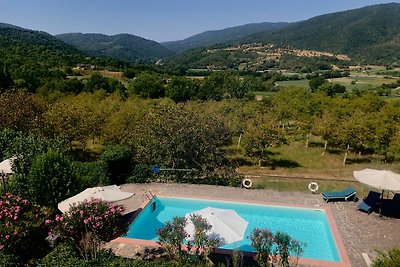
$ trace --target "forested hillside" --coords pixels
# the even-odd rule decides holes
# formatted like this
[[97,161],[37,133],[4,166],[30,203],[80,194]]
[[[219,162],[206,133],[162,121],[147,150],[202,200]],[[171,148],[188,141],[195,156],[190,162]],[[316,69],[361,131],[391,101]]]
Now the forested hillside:
[[204,32],[187,38],[183,40],[177,41],[166,42],[160,43],[164,46],[171,50],[171,51],[180,52],[195,48],[212,46],[218,44],[227,44],[238,40],[246,36],[262,32],[271,31],[276,31],[287,27],[291,25],[291,23],[282,22],[274,23],[266,22],[261,23],[254,23],[218,30]]
[[353,10],[340,12],[314,17],[305,21],[295,23],[284,29],[271,33],[260,33],[244,39],[240,42],[269,42],[280,43],[302,49],[308,49],[331,52],[340,54],[347,54],[363,63],[376,64],[399,64],[400,56],[400,21],[398,17],[400,13],[400,4],[396,3],[376,5]]
[[3,90],[8,89],[13,87],[26,89],[32,92],[50,80],[57,79],[64,79],[68,73],[72,73],[71,68],[79,64],[102,66],[111,66],[120,68],[121,64],[117,61],[112,59],[89,57],[78,50],[47,33],[20,28],[12,25],[4,24],[0,27],[0,55],[1,53],[0,64],[1,69],[0,76],[0,88]]
[[154,41],[149,40],[129,34],[119,34],[110,36],[102,34],[67,33],[55,36],[64,42],[73,46],[80,50],[92,55],[114,58],[122,61],[133,62],[140,60],[156,60],[173,55],[173,53],[161,45]]
[[[312,52],[307,52],[300,56],[292,56],[271,60],[262,67],[267,68],[274,67],[288,70],[297,65],[308,65],[314,60],[314,65],[322,62],[329,64],[339,64],[333,57],[327,61],[326,57],[305,59],[304,54],[329,53],[334,55],[341,54],[348,56],[353,64],[369,64],[384,65],[395,67],[400,65],[400,21],[398,17],[400,10],[400,4],[393,3],[363,7],[358,9],[317,16],[301,22],[287,24],[283,23],[265,24],[270,28],[263,30],[262,24],[255,24],[256,28],[251,28],[252,24],[218,31],[206,32],[181,41],[164,43],[169,48],[183,51],[189,48],[197,48],[179,54],[170,60],[172,67],[181,64],[189,68],[204,68],[208,66],[220,68],[238,68],[239,63],[246,63],[263,60],[257,57],[261,55],[268,59],[269,55],[282,54],[280,50],[307,50]],[[264,45],[267,49],[252,51],[248,49],[248,45],[253,46]],[[253,30],[260,31],[255,34]]]

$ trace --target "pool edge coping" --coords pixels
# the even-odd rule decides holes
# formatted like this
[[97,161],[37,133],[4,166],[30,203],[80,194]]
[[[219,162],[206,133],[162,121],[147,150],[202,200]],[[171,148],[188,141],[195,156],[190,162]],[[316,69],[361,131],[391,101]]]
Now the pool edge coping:
[[[264,205],[275,206],[298,207],[310,209],[320,209],[325,211],[328,222],[341,260],[340,262],[317,260],[309,258],[301,258],[300,256],[298,263],[312,266],[327,267],[351,267],[351,264],[342,240],[335,220],[333,216],[331,208],[326,206],[284,203],[278,203],[274,202],[243,199],[221,198],[205,196],[198,196],[194,197],[170,194],[159,194],[153,193],[154,196],[176,198],[198,199],[222,201],[233,202],[238,202]],[[161,246],[155,241],[131,238],[119,237],[111,241],[112,242],[138,245],[140,246],[157,247]],[[231,254],[231,250],[218,248],[214,250],[221,254]],[[142,203],[138,209],[143,209],[150,203],[152,199],[148,199]],[[254,256],[256,253],[248,252],[241,252],[247,256]]]

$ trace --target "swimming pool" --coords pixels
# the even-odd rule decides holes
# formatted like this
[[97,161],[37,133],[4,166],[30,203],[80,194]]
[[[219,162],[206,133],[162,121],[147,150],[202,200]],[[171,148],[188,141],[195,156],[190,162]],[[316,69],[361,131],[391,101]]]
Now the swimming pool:
[[293,238],[307,244],[305,251],[302,257],[311,259],[335,262],[340,262],[341,258],[339,253],[324,209],[317,209],[298,207],[294,207],[225,201],[186,198],[164,197],[156,197],[155,204],[149,203],[132,223],[125,237],[131,238],[157,241],[156,229],[163,227],[165,222],[171,221],[173,217],[180,216],[208,207],[212,207],[226,209],[233,209],[244,219],[249,222],[243,240],[221,246],[220,248],[229,249],[237,249],[250,252],[254,251],[249,238],[250,234],[254,228],[269,228],[272,232],[281,231],[287,233]]

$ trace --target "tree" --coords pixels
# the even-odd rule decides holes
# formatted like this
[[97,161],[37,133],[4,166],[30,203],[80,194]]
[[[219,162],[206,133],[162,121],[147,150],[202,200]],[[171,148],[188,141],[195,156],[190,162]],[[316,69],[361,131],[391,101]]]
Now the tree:
[[336,94],[344,93],[346,91],[346,87],[338,84],[334,84],[326,82],[325,82],[316,89],[319,91],[320,91],[324,92],[327,96],[331,96],[331,97],[335,95]]
[[101,160],[105,162],[107,173],[110,178],[112,184],[121,184],[125,183],[128,177],[132,174],[133,160],[133,152],[128,148],[121,146],[108,146],[101,156]]
[[47,206],[56,207],[58,203],[76,193],[77,184],[77,180],[74,174],[71,163],[67,158],[60,153],[52,150],[50,150],[36,158],[32,164],[28,177],[28,185],[29,198],[37,204]]
[[42,154],[46,153],[50,150],[56,151],[60,153],[65,153],[66,149],[65,145],[58,140],[46,140],[31,134],[29,135],[19,134],[14,138],[12,142],[7,144],[8,145],[6,149],[8,156],[17,155],[17,157],[14,161],[13,168],[14,173],[9,180],[9,190],[13,193],[25,198],[29,197],[28,183],[29,175],[33,161]]
[[14,84],[11,74],[8,68],[6,68],[0,61],[0,93],[4,92],[12,88]]
[[322,76],[318,76],[316,77],[315,77],[309,80],[309,85],[312,92],[313,92],[317,91],[318,87],[319,87],[323,84],[325,83],[325,78]]
[[102,89],[106,91],[107,92],[109,91],[110,87],[109,83],[108,78],[102,76],[100,73],[96,72],[97,73],[92,74],[88,80],[86,82],[85,87],[85,91],[90,92],[94,92],[94,91]]
[[223,154],[219,148],[230,143],[231,139],[230,133],[226,126],[222,117],[203,111],[186,109],[184,105],[180,104],[176,104],[171,101],[163,100],[149,110],[145,117],[136,141],[135,148],[137,160],[150,165],[158,164],[161,166],[167,166],[171,168],[190,168],[213,169],[221,165]]
[[0,129],[8,128],[17,130],[26,131],[33,131],[37,125],[42,112],[44,112],[46,108],[45,104],[38,98],[31,94],[25,91],[8,91],[0,95]]
[[223,99],[224,91],[224,85],[226,77],[226,73],[218,72],[214,72],[203,80],[203,82],[199,90],[198,94],[198,98],[202,100],[206,100],[210,99],[219,101]]
[[101,95],[106,93],[100,90],[93,94],[83,93],[77,96],[71,96],[65,97],[50,106],[46,113],[42,115],[44,125],[40,130],[43,135],[52,138],[60,138],[70,144],[74,141],[77,141],[84,145],[89,139],[95,140],[93,139],[100,137],[107,115],[109,111],[106,109],[112,109],[113,107],[112,103],[102,102],[105,97]]
[[165,90],[162,79],[157,75],[146,72],[139,74],[135,79],[130,82],[128,87],[130,94],[135,94],[148,98],[156,98],[163,97],[165,93]]
[[265,116],[255,118],[249,121],[243,135],[243,146],[247,155],[258,160],[259,165],[261,165],[261,162],[267,159],[270,153],[269,148],[278,146],[285,143],[286,141],[281,129],[276,121],[271,117],[267,115],[263,115]]
[[195,80],[191,80],[184,77],[173,77],[168,83],[166,87],[166,96],[170,98],[176,102],[182,102],[195,98],[199,88],[199,83]]

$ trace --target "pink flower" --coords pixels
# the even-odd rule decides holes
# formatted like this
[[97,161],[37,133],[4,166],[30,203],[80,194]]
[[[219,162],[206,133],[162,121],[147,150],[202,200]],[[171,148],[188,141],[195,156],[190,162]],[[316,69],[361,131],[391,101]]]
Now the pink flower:
[[45,221],[45,225],[47,225],[51,223],[51,220],[47,219]]
[[6,235],[5,238],[8,240],[10,237],[10,235]]
[[86,225],[88,223],[88,219],[84,219],[85,220],[83,221]]

